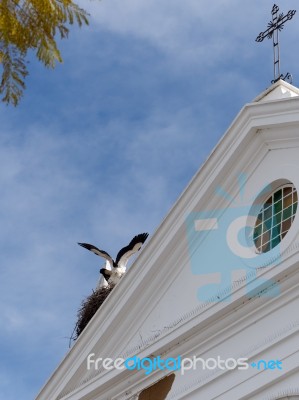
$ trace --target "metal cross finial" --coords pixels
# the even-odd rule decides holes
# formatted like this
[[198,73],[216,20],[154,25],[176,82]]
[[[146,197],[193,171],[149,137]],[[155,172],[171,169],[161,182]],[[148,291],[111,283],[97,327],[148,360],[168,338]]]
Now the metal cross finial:
[[285,22],[291,19],[295,14],[297,10],[291,10],[285,15],[281,12],[278,16],[279,7],[274,4],[272,10],[272,20],[268,24],[268,28],[266,31],[262,32],[257,36],[256,41],[261,42],[267,37],[268,39],[273,38],[274,65],[274,78],[270,83],[274,83],[281,79],[291,79],[291,74],[287,73],[284,77],[280,72],[280,62],[279,39],[279,33],[283,28]]

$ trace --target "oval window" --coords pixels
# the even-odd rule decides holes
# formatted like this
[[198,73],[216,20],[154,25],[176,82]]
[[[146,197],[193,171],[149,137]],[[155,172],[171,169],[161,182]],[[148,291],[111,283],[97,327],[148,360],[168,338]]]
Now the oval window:
[[295,217],[298,201],[297,191],[293,184],[289,183],[279,187],[267,198],[260,210],[255,223],[253,235],[253,240],[256,248],[259,253],[266,253],[279,244],[289,230]]

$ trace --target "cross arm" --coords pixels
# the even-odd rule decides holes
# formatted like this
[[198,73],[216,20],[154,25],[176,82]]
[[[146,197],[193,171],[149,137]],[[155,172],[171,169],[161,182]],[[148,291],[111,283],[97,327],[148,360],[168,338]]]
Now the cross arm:
[[276,29],[281,30],[283,29],[283,24],[288,20],[292,19],[296,12],[296,10],[290,10],[284,17],[282,13],[280,16],[279,16],[276,23],[273,23],[272,21],[268,24],[269,28],[263,32],[262,32],[257,36],[256,41],[258,42],[262,42],[266,37],[271,38],[273,34],[273,33]]

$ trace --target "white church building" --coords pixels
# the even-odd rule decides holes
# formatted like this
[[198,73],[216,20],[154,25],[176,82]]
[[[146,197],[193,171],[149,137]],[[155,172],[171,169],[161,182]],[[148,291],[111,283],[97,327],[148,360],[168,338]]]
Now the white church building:
[[299,399],[299,217],[297,212],[299,181],[299,89],[283,81],[279,80],[249,104],[245,105],[141,252],[127,273],[112,291],[38,395],[37,400],[292,400]]

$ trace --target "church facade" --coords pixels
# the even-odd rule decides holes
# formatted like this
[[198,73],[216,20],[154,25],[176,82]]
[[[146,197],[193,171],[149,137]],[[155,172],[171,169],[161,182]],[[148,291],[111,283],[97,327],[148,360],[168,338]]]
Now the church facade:
[[38,395],[36,400],[250,400],[274,400],[299,399],[299,219],[297,212],[299,180],[299,90],[281,79],[242,109],[206,161],[194,177],[120,283],[116,286]]

